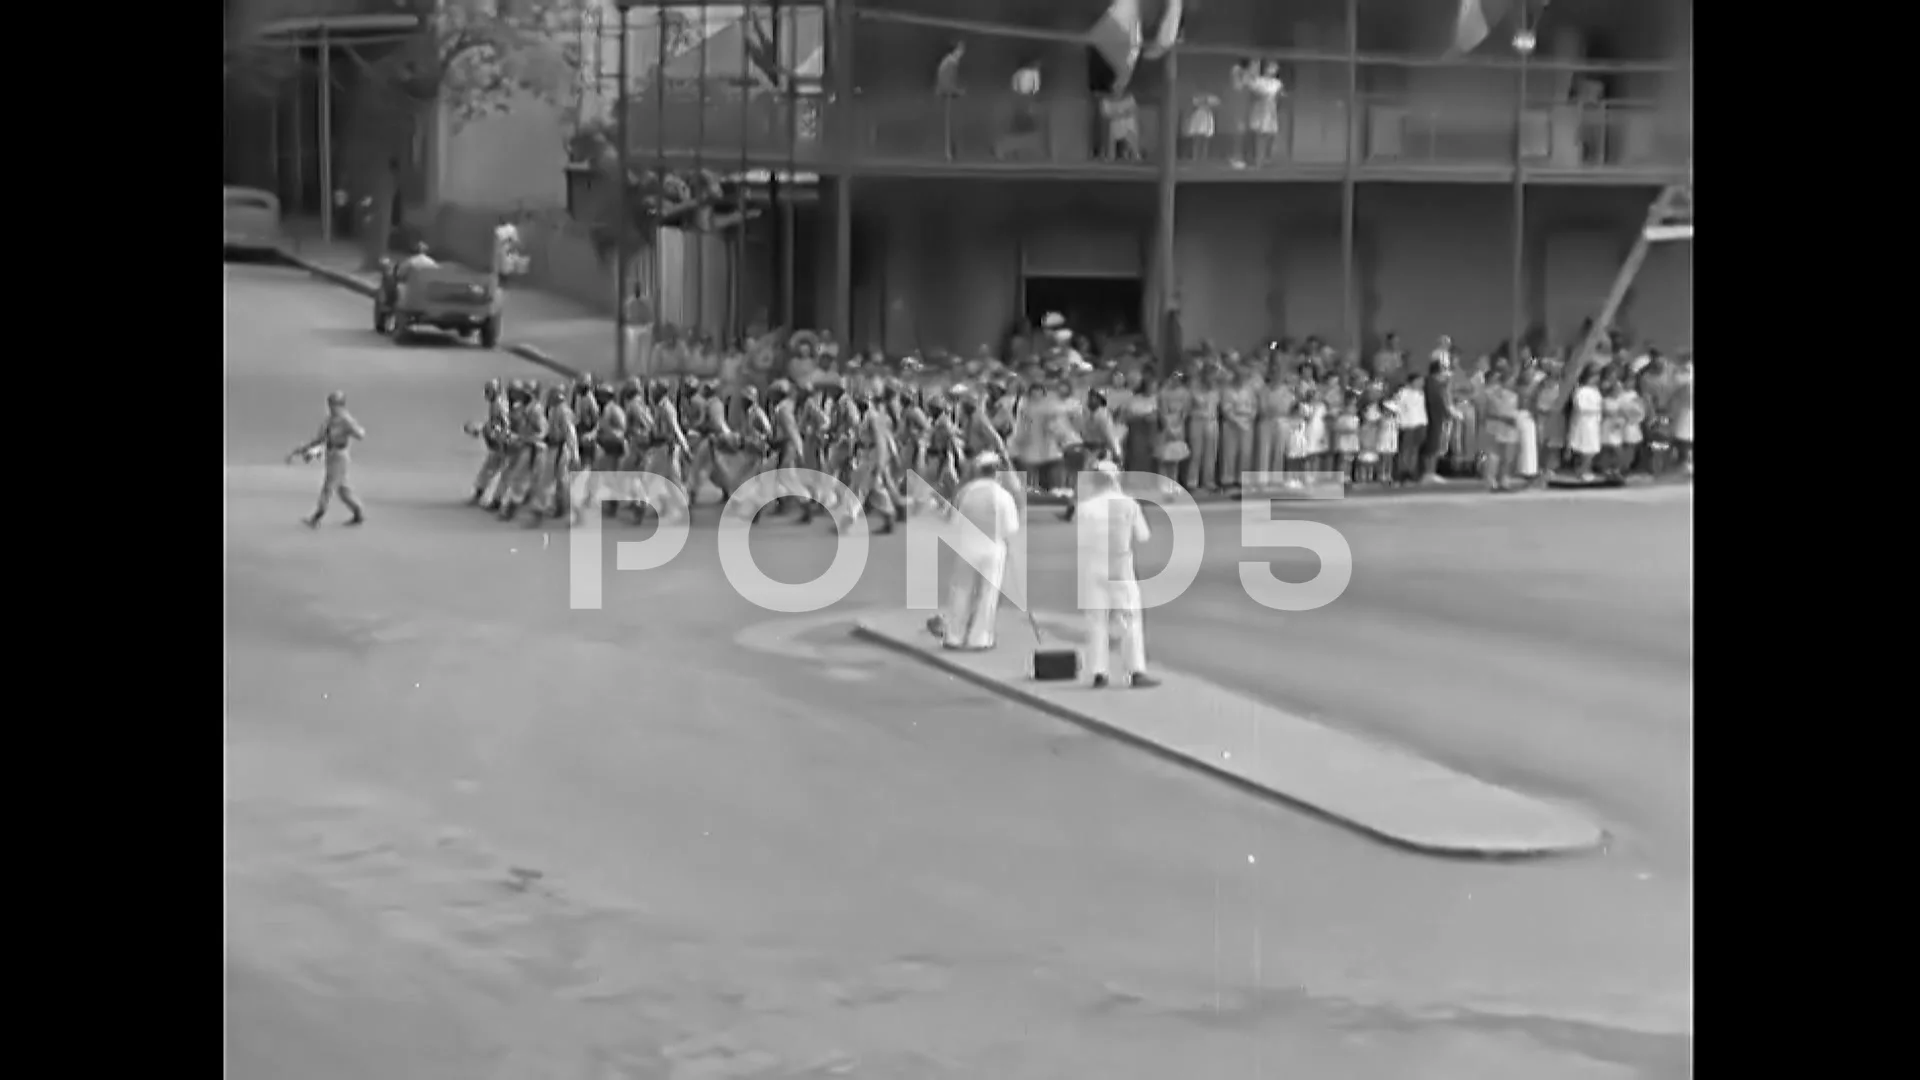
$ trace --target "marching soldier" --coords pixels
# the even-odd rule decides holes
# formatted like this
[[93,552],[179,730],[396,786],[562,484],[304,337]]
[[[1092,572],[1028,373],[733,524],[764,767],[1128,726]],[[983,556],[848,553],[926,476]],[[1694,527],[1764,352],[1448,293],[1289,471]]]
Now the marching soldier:
[[594,459],[584,495],[588,505],[582,508],[589,511],[596,505],[602,507],[603,512],[617,513],[619,500],[626,492],[607,489],[607,475],[619,472],[628,449],[627,430],[627,411],[617,400],[599,404],[597,393],[588,399],[594,401],[598,413],[593,432]]
[[[770,386],[769,397],[771,404],[768,463],[775,470],[795,470],[805,468],[805,441],[796,407],[796,398],[806,392],[796,390],[784,380],[778,380]],[[777,515],[786,513],[797,499],[805,499],[807,492],[804,486],[788,484],[782,487],[780,496],[774,504],[772,512]]]
[[879,516],[881,524],[876,533],[883,535],[891,532],[899,515],[892,496],[891,483],[892,464],[899,457],[890,416],[884,404],[870,401],[856,425],[856,436],[851,487],[856,504],[848,509],[848,519],[868,507]]
[[487,452],[475,480],[470,505],[480,505],[486,502],[488,492],[502,476],[507,460],[506,441],[510,424],[507,396],[499,379],[491,379],[485,384],[486,416],[480,423],[468,425],[468,433],[482,440]]
[[959,466],[958,459],[963,440],[963,433],[955,421],[949,403],[942,399],[936,399],[931,403],[928,430],[927,468],[930,474],[927,478],[936,491],[950,499],[959,486]]
[[[656,424],[654,411],[650,403],[648,386],[637,376],[633,376],[622,393],[626,422],[627,446],[620,463],[621,471],[630,474],[641,474],[648,466],[648,457],[656,441]],[[636,525],[643,520],[654,491],[645,475],[636,478],[626,491],[620,493],[622,498],[632,499]]]
[[[828,406],[838,388],[828,387],[808,390],[798,409],[798,425],[802,437],[803,467],[817,474],[831,474],[832,416]],[[798,523],[805,526],[811,522],[817,506],[830,512],[831,490],[815,476],[812,488],[801,494],[801,516]]]
[[654,386],[656,399],[653,405],[654,436],[646,470],[679,487],[661,483],[657,492],[656,509],[662,519],[686,516],[691,508],[686,491],[682,463],[690,459],[692,453],[686,432],[682,428],[672,389],[664,384]]
[[499,516],[502,521],[513,521],[520,509],[531,501],[541,477],[549,472],[551,459],[548,443],[549,434],[547,412],[539,398],[537,385],[529,384],[522,388],[523,398],[513,436],[513,461],[506,486],[506,497],[501,501]]
[[[729,497],[752,478],[771,468],[773,459],[770,454],[774,437],[774,429],[772,419],[760,403],[757,388],[748,385],[740,391],[738,399],[741,429],[737,437],[745,459],[737,474],[728,478],[731,485],[726,492]],[[765,510],[773,504],[766,504],[760,509]]]
[[297,457],[309,461],[324,454],[324,476],[315,512],[302,520],[310,528],[317,528],[336,494],[352,515],[347,524],[356,526],[364,523],[364,509],[355,496],[348,481],[351,442],[366,438],[366,431],[347,413],[344,393],[335,390],[326,397],[328,416],[313,439],[292,451],[287,457],[290,462]]
[[548,396],[547,427],[548,467],[537,479],[537,486],[531,507],[536,525],[543,514],[557,518],[571,514],[569,482],[580,461],[580,448],[577,418],[565,388],[554,386]]

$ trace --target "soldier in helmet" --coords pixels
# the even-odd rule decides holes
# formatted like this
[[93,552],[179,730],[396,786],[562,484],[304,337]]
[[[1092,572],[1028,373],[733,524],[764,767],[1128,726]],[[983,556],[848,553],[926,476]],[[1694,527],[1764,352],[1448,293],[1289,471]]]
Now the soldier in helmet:
[[608,486],[608,475],[619,472],[627,449],[626,426],[627,413],[621,403],[612,399],[610,390],[603,393],[597,388],[587,400],[593,401],[597,416],[591,432],[591,467],[583,494],[583,510],[590,511],[593,505],[601,506],[604,511],[617,511],[617,501],[628,494]]
[[620,471],[634,477],[632,483],[616,494],[617,499],[633,501],[636,523],[643,519],[653,493],[652,484],[644,474],[648,457],[656,440],[656,424],[647,384],[639,376],[633,376],[621,391],[620,406],[625,414],[626,446],[619,464]]
[[315,512],[302,520],[310,528],[318,527],[335,494],[351,513],[348,525],[361,525],[364,520],[364,509],[354,495],[348,480],[351,442],[366,438],[366,432],[347,411],[345,394],[334,390],[326,399],[328,415],[314,438],[291,452],[287,457],[309,459],[324,455],[325,473]]
[[687,435],[682,426],[673,388],[664,382],[653,386],[653,444],[649,452],[645,471],[659,479],[653,483],[654,508],[662,519],[685,516],[690,509],[683,477],[683,463],[690,459],[692,454]]
[[521,399],[512,439],[513,454],[507,480],[502,484],[506,495],[499,500],[499,515],[502,521],[512,521],[534,494],[538,480],[550,467],[547,413],[539,397],[537,384],[530,382],[521,385]]
[[487,493],[501,477],[506,463],[506,440],[510,423],[507,395],[499,379],[489,379],[485,386],[486,415],[479,423],[467,425],[468,433],[482,440],[487,451],[474,483],[470,504],[479,505],[487,501]]
[[546,396],[547,457],[544,469],[535,477],[535,487],[529,504],[536,525],[543,514],[559,518],[569,513],[570,480],[579,463],[580,455],[577,421],[566,388],[557,385],[550,388]]

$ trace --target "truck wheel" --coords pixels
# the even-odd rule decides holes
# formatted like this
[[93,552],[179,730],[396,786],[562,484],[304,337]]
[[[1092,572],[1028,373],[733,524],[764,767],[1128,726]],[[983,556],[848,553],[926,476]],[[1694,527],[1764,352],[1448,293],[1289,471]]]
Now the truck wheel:
[[499,318],[494,318],[486,322],[482,327],[479,334],[479,342],[484,348],[491,349],[498,347],[501,325]]

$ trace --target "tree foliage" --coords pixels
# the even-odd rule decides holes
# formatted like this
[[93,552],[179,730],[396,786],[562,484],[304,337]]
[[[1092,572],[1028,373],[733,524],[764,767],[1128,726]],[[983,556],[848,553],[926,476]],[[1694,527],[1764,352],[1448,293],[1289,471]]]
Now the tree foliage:
[[581,61],[576,35],[587,4],[582,0],[405,0],[405,8],[420,18],[422,31],[371,57],[355,57],[401,103],[420,108],[441,104],[457,125],[505,112],[516,98],[529,97],[555,104],[573,84]]
[[648,148],[632,148],[624,170],[620,166],[616,121],[593,121],[582,125],[569,140],[569,157],[576,167],[588,169],[595,179],[593,203],[585,213],[604,248],[614,247],[621,229],[641,244],[659,227],[669,227],[710,232],[723,231],[746,221],[753,213],[747,188],[736,180],[709,169],[659,169]]

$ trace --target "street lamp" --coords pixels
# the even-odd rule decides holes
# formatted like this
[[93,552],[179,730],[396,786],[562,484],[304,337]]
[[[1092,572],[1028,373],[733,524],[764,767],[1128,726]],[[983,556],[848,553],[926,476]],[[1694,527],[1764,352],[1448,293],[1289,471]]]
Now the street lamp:
[[1512,39],[1513,47],[1519,58],[1516,93],[1512,187],[1512,275],[1511,322],[1507,361],[1517,367],[1525,324],[1526,290],[1525,267],[1525,229],[1526,209],[1524,183],[1525,135],[1524,131],[1528,88],[1528,62],[1537,44],[1535,33],[1529,24],[1530,0],[1522,0],[1517,9],[1518,28]]
[[617,164],[619,207],[616,236],[616,340],[615,369],[617,378],[624,380],[628,375],[629,259],[628,237],[631,230],[632,191],[629,172],[630,152],[629,106],[630,102],[630,75],[629,16],[639,0],[613,0],[619,19],[618,39]]

